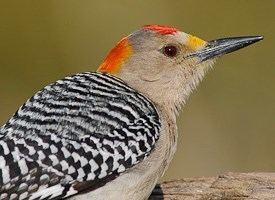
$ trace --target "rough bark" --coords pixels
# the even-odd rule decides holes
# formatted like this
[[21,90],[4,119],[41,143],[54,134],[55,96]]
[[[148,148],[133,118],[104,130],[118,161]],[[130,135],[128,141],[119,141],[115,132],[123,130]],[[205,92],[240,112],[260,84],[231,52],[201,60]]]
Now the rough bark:
[[149,200],[275,200],[275,173],[228,173],[214,177],[188,178],[179,180],[175,180],[162,183],[155,188]]

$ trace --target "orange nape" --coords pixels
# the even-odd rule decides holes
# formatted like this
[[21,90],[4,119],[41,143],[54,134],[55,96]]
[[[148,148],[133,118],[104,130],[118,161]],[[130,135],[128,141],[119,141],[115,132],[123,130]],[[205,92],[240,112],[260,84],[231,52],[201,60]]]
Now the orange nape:
[[132,54],[132,48],[129,43],[127,37],[126,37],[117,43],[117,44],[109,53],[103,62],[99,67],[97,71],[100,72],[113,74],[117,74],[120,70],[121,66],[126,59]]

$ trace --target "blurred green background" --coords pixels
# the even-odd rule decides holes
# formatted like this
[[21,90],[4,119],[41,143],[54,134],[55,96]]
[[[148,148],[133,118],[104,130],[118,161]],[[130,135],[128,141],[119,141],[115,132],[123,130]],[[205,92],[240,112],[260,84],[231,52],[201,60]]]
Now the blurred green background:
[[275,171],[275,165],[275,33],[275,0],[232,0],[228,1],[210,0],[190,0],[180,1],[176,0],[132,1],[122,0],[118,1],[64,0],[49,0],[45,1],[25,0],[9,1],[1,0],[0,5],[0,124],[4,124],[7,120],[17,109],[22,104],[39,89],[48,84],[67,75],[85,71],[94,71],[108,52],[119,39],[145,24],[162,24],[174,26],[184,31],[195,35],[207,40],[229,36],[252,35],[262,35],[266,38],[259,43],[224,57],[216,64],[215,69],[211,71],[195,93],[190,98],[187,104],[181,113],[178,121],[179,127],[179,141],[177,153],[164,179],[206,175],[213,175],[227,171]]

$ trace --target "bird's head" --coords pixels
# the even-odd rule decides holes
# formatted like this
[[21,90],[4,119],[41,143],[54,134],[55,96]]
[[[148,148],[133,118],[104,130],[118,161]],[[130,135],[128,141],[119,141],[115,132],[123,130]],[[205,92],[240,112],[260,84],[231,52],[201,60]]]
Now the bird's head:
[[165,26],[153,25],[146,25],[146,26],[124,38],[113,48],[98,69],[98,72],[107,73],[111,74],[120,78],[132,87],[138,90],[157,104],[161,106],[165,106],[173,111],[177,111],[180,106],[184,103],[191,92],[197,85],[204,76],[206,71],[213,65],[217,57],[244,47],[262,39],[262,36],[257,36],[226,38],[210,41],[208,42],[189,34],[180,31],[175,28]]

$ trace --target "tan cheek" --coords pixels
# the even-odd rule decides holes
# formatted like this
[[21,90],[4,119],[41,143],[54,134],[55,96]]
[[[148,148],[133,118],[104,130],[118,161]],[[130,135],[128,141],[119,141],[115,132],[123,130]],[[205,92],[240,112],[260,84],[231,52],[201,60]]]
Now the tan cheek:
[[[166,68],[165,64],[159,64],[161,65],[155,64],[157,65],[147,66],[147,67],[147,68],[143,70],[142,69],[142,73],[140,74],[142,78],[150,81],[155,81],[161,79],[166,72],[167,66]],[[149,69],[147,69],[148,67],[149,67]]]
[[199,65],[200,61],[197,57],[189,57],[187,56],[195,52],[194,51],[194,50],[187,46],[185,44],[182,48],[182,56],[183,54],[182,58],[183,57],[182,61],[183,59],[183,64],[188,67],[192,69],[192,68],[196,68]]
[[[134,56],[129,59],[125,64],[125,65],[122,69],[122,73],[125,73],[130,74],[134,76],[133,79],[140,79],[144,81],[147,81],[152,82],[157,80],[161,78],[161,74],[163,73],[164,67],[160,60],[153,55],[143,54],[139,54],[138,56]],[[150,59],[147,57],[150,56]]]

